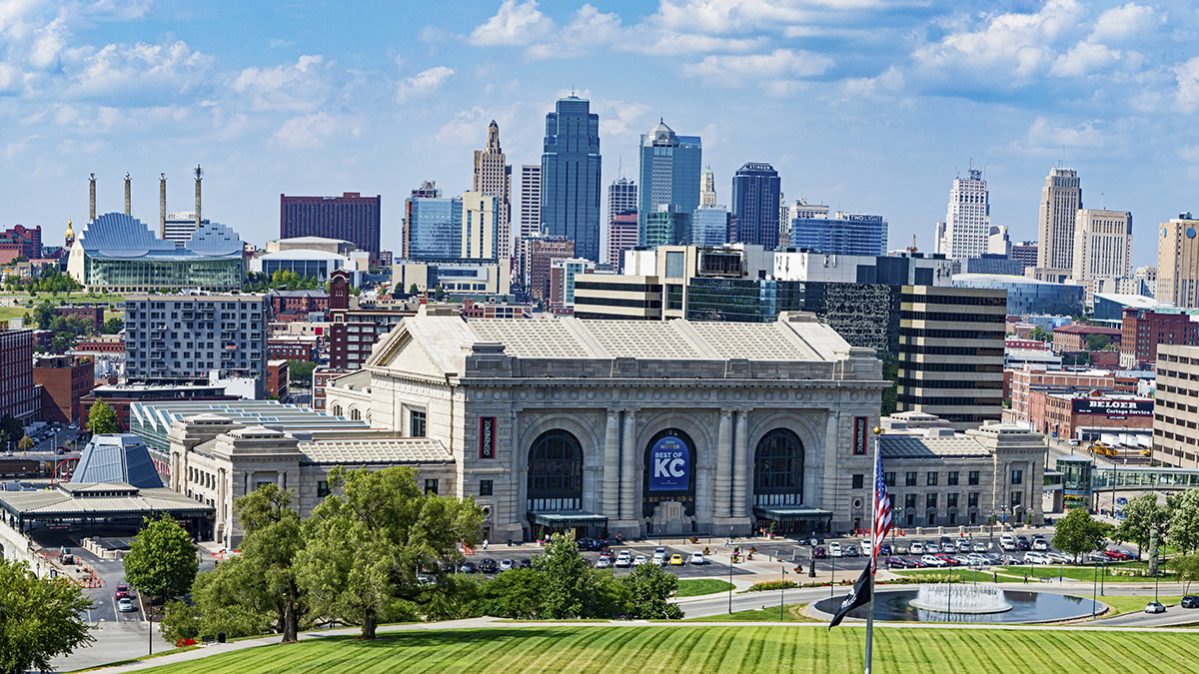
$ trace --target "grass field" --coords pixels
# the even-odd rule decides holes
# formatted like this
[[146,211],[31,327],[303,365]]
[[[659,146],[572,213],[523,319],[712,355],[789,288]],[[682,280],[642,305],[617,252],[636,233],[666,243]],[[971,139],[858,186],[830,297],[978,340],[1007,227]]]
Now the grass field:
[[[1127,613],[1143,611],[1147,603],[1154,598],[1150,595],[1114,596],[1110,595],[1099,597],[1099,601],[1107,604],[1113,609],[1107,617]],[[1168,607],[1179,603],[1181,597],[1161,595],[1158,600]]]
[[689,597],[705,595],[721,592],[726,592],[734,586],[726,581],[715,579],[681,579],[678,585],[677,597]]
[[[423,631],[389,635],[372,642],[332,637],[290,645],[261,647],[148,670],[160,674],[300,672],[404,672],[569,672],[583,674],[635,671],[641,673],[733,674],[743,672],[861,672],[864,630],[853,626],[828,631],[821,627],[691,626],[500,628],[457,631]],[[910,674],[914,672],[1088,672],[1115,668],[1123,674],[1194,672],[1194,635],[1162,632],[1012,631],[973,629],[882,629],[876,630],[874,670],[880,674]]]
[[[1055,580],[1062,578],[1068,581],[1092,582],[1096,573],[1093,567],[1078,567],[1051,565],[1014,565],[993,567],[987,571],[975,571],[968,569],[928,569],[895,571],[896,575],[905,576],[916,576],[934,582],[944,582],[950,576],[954,582],[965,581],[973,581],[976,574],[979,582],[992,582],[992,571],[996,574],[1000,583],[1023,582],[1026,572],[1029,578]],[[1130,563],[1121,565],[1110,565],[1104,579],[1105,584],[1118,583],[1153,583],[1153,577],[1112,575],[1112,570],[1119,568],[1144,568],[1144,564]],[[1098,571],[1100,575],[1104,575],[1104,569],[1101,565]]]
[[688,622],[725,622],[730,621],[737,622],[823,622],[806,616],[802,612],[807,605],[806,603],[785,605],[782,614],[784,618],[780,621],[780,611],[778,605],[761,609],[745,610],[728,614],[724,614],[687,619]]
[[1002,574],[997,572],[994,576],[991,571],[979,571],[967,569],[960,570],[928,569],[926,570],[910,570],[894,571],[895,574],[904,577],[917,578],[922,582],[972,582],[976,581],[990,583],[997,577],[999,583],[1012,583],[1023,582],[1023,577],[1018,578]]

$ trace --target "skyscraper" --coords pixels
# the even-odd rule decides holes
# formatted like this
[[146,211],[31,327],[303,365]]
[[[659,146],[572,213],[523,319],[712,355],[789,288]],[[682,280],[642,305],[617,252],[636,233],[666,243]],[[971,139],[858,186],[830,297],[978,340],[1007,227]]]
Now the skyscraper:
[[987,238],[990,232],[989,198],[986,181],[982,177],[982,170],[970,168],[966,178],[956,177],[953,181],[949,197],[946,219],[944,225],[943,238],[936,250],[951,259],[962,259],[980,257],[987,251]]
[[497,260],[506,260],[508,250],[500,234],[500,199],[494,195],[471,191],[463,194],[461,200],[461,239],[460,256],[464,259]]
[[521,208],[519,238],[526,238],[540,231],[541,185],[541,165],[522,165],[521,172],[520,205]]
[[315,236],[345,240],[353,243],[361,250],[369,252],[372,261],[377,260],[380,249],[380,218],[381,196],[365,197],[356,192],[348,192],[340,196],[294,196],[280,195],[280,238]]
[[1183,308],[1199,308],[1199,220],[1187,212],[1161,225],[1159,229],[1158,248],[1158,262],[1155,297],[1160,302]]
[[546,129],[541,167],[541,224],[543,231],[552,236],[563,236],[575,243],[575,255],[598,262],[600,258],[600,239],[601,159],[598,115],[589,111],[589,101],[573,95],[557,100],[556,111],[546,114]]
[[714,174],[710,166],[707,166],[703,173],[700,191],[700,205],[706,207],[717,206],[717,198]]
[[1094,209],[1079,209],[1076,215],[1075,239],[1072,277],[1077,281],[1091,281],[1103,278],[1128,278],[1131,274],[1132,217],[1130,212]]
[[638,211],[638,188],[635,182],[624,177],[620,178],[609,185],[608,192],[608,223],[612,222],[616,216],[623,213],[634,212]]
[[514,252],[511,234],[511,166],[506,163],[506,157],[500,145],[498,125],[494,119],[489,124],[486,149],[474,151],[474,162],[472,191],[497,198],[498,206],[497,214],[496,256],[500,258],[510,258]]
[[[697,136],[679,136],[661,120],[648,134],[641,135],[640,158],[640,194],[639,223],[642,244],[653,245],[647,238],[647,224],[651,216],[661,212],[673,213],[671,220],[687,219],[683,226],[689,233],[689,218],[699,204],[700,178],[702,159],[701,139]],[[678,244],[684,241],[670,240],[665,244]]]
[[636,210],[614,215],[610,224],[608,239],[608,263],[618,274],[623,268],[623,252],[637,247],[639,235]]
[[440,191],[433,182],[425,181],[420,188],[414,189],[406,201],[403,237],[403,258],[413,260],[443,260],[459,258],[463,247],[462,218],[462,198],[442,198]]
[[1071,272],[1074,259],[1073,249],[1075,237],[1076,212],[1083,207],[1080,180],[1075,169],[1053,168],[1045,179],[1039,210],[1038,232],[1039,242],[1037,267],[1050,270]]
[[779,205],[781,185],[778,173],[769,163],[747,163],[736,172],[732,181],[732,215],[736,219],[735,236],[730,242],[758,244],[771,251],[779,246]]
[[813,214],[807,217],[796,217],[791,222],[789,246],[828,254],[876,256],[886,254],[888,238],[888,222],[881,216],[877,215],[844,213],[839,211],[829,216],[826,206],[823,214]]

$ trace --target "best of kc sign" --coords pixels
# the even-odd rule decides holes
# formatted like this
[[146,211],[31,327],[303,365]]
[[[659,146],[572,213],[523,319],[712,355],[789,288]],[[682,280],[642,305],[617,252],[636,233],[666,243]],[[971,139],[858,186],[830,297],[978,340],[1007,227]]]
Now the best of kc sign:
[[682,439],[672,436],[664,436],[655,442],[649,451],[649,475],[648,492],[679,492],[688,490],[690,486],[690,467],[691,460],[689,447]]

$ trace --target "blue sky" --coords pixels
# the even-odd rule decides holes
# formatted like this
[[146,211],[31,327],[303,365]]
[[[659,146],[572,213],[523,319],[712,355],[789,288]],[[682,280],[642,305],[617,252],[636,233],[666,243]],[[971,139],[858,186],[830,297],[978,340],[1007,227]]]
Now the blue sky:
[[623,172],[635,177],[637,138],[662,116],[679,133],[701,135],[722,202],[727,201],[732,172],[744,162],[769,161],[781,172],[785,195],[889,217],[892,248],[908,244],[915,233],[922,249],[930,249],[934,222],[943,219],[950,181],[973,161],[990,181],[993,222],[1010,226],[1014,239],[1034,238],[1039,186],[1058,160],[1081,171],[1086,205],[1132,210],[1136,229],[1134,264],[1154,261],[1153,225],[1186,210],[1199,210],[1199,5],[1180,0],[1158,2],[839,0],[486,1],[464,2],[185,2],[178,0],[0,0],[0,223],[42,224],[56,242],[67,218],[86,219],[88,172],[98,174],[100,211],[121,209],[123,174],[134,175],[134,214],[151,223],[157,218],[157,174],[168,173],[170,210],[191,208],[190,167],[205,167],[205,215],[234,227],[258,244],[278,234],[278,195],[358,192],[383,195],[383,244],[397,249],[404,196],[426,178],[453,192],[469,187],[472,150],[483,145],[489,119],[499,120],[502,142],[514,166],[538,162],[545,115],[557,97],[575,88],[600,113],[605,183]]

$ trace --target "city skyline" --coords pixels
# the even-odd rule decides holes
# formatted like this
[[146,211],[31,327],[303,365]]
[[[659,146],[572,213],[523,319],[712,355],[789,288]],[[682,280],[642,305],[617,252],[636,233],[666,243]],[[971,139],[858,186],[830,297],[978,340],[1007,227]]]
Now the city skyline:
[[[914,233],[922,250],[932,251],[932,225],[944,216],[945,191],[970,163],[983,168],[991,194],[993,224],[1009,226],[1013,240],[1035,239],[1039,187],[1047,170],[1060,162],[1082,175],[1089,206],[1128,209],[1142,229],[1190,210],[1199,168],[1199,142],[1190,128],[1199,104],[1199,62],[1182,42],[1199,18],[1185,3],[1107,3],[1093,7],[1066,0],[985,5],[855,3],[848,10],[831,3],[729,3],[727,10],[698,11],[674,1],[648,7],[626,2],[602,6],[487,2],[447,8],[418,22],[380,20],[356,27],[330,20],[338,8],[227,7],[218,38],[211,19],[178,2],[53,6],[23,3],[0,16],[0,110],[9,122],[0,133],[0,157],[10,178],[0,189],[5,224],[42,225],[53,244],[68,220],[86,221],[85,177],[97,172],[101,212],[122,211],[120,178],[133,174],[133,215],[152,223],[159,171],[171,180],[168,210],[187,210],[189,167],[206,166],[206,214],[260,245],[273,236],[278,194],[382,194],[382,247],[398,252],[403,199],[412,185],[434,178],[453,193],[468,189],[472,152],[486,142],[487,121],[498,119],[511,166],[536,163],[545,113],[574,86],[599,115],[606,167],[600,184],[610,183],[660,115],[704,138],[705,158],[724,183],[743,162],[767,162],[778,170],[788,198],[807,197],[839,209],[883,214],[891,223],[890,249],[908,245]],[[1153,263],[1155,242],[1137,230],[1132,264]],[[380,18],[404,18],[412,6],[373,5]]]

